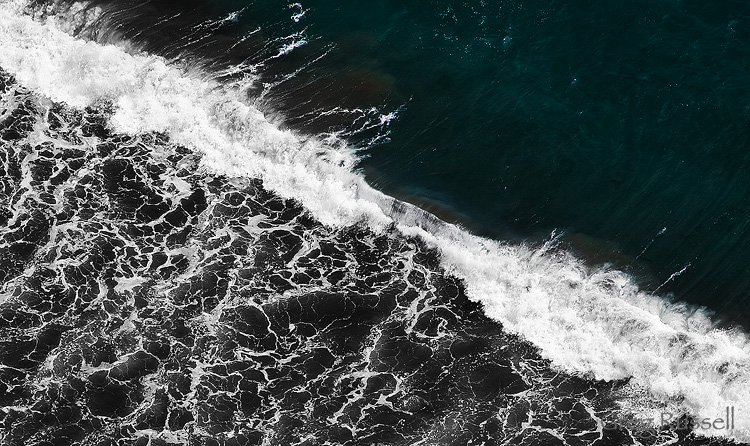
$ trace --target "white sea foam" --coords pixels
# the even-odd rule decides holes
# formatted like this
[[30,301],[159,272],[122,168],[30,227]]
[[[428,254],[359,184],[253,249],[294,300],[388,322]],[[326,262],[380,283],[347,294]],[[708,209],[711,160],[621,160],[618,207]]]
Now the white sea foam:
[[205,167],[222,174],[259,177],[278,194],[299,200],[326,225],[345,225],[365,221],[378,230],[394,220],[402,232],[420,236],[441,250],[445,268],[466,281],[469,297],[483,303],[488,315],[540,347],[544,356],[566,371],[608,380],[632,377],[630,389],[641,398],[660,400],[705,419],[723,415],[726,406],[736,407],[736,430],[709,432],[750,441],[750,348],[746,334],[713,329],[712,321],[701,312],[679,306],[643,292],[622,271],[591,270],[579,260],[548,245],[538,250],[479,238],[370,188],[353,170],[355,154],[339,141],[303,137],[274,126],[260,111],[242,100],[241,87],[223,84],[178,69],[161,58],[144,54],[130,54],[121,48],[77,40],[59,29],[52,16],[39,23],[24,15],[22,0],[0,0],[0,66],[13,73],[23,85],[55,100],[79,107],[107,100],[116,105],[112,125],[121,132],[165,132],[176,142],[204,152]]
[[297,12],[291,16],[291,19],[295,22],[299,22],[305,15],[309,10],[310,9],[304,9],[301,3],[293,3],[288,5],[288,8],[293,9],[298,9],[298,12]]
[[286,55],[290,53],[297,48],[305,45],[309,42],[305,38],[305,30],[303,30],[278,40],[285,42],[279,49],[278,53],[275,57],[277,58]]
[[22,84],[55,100],[79,107],[110,100],[116,107],[112,122],[117,131],[130,133],[156,131],[168,133],[176,143],[199,149],[203,154],[206,167],[231,175],[248,175],[262,178],[267,186],[285,196],[300,200],[327,224],[350,223],[364,219],[383,226],[389,221],[376,204],[359,198],[358,190],[366,186],[363,180],[352,172],[355,159],[351,151],[338,141],[330,140],[324,143],[314,138],[302,138],[291,132],[281,130],[266,119],[260,111],[239,99],[245,96],[237,87],[186,74],[161,58],[142,54],[132,55],[113,45],[102,45],[73,38],[54,26],[60,18],[48,17],[43,25],[21,14],[24,5],[19,1],[1,2],[0,33],[0,66],[13,73]]

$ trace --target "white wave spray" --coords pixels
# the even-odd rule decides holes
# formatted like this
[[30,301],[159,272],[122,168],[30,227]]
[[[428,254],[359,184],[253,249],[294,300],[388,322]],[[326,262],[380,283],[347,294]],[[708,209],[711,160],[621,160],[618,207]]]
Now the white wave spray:
[[736,430],[700,432],[750,441],[750,350],[747,334],[717,329],[705,314],[640,291],[625,273],[604,269],[592,271],[572,255],[550,249],[554,242],[537,249],[482,239],[443,222],[416,207],[398,201],[371,188],[352,170],[356,162],[355,153],[339,140],[307,137],[279,129],[246,100],[242,84],[222,84],[201,73],[188,73],[157,56],[131,53],[120,47],[79,40],[62,31],[72,18],[50,16],[41,23],[24,14],[25,2],[18,0],[0,0],[0,67],[14,74],[20,83],[52,99],[80,107],[107,101],[115,106],[111,124],[117,132],[165,132],[174,142],[202,151],[205,168],[224,175],[261,177],[266,186],[283,196],[298,200],[325,224],[339,226],[365,222],[378,231],[394,221],[405,234],[418,235],[441,251],[445,269],[464,280],[470,297],[482,303],[488,315],[541,348],[542,354],[563,370],[606,380],[632,377],[629,387],[634,396],[627,399],[641,415],[655,400],[704,419],[720,416],[728,405],[736,407]]

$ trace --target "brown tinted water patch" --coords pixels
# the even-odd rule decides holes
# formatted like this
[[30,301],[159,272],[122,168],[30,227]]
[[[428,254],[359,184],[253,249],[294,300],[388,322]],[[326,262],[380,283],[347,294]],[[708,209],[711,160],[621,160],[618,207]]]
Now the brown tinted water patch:
[[[615,242],[601,239],[579,232],[573,232],[571,233],[562,233],[561,240],[564,245],[586,261],[588,265],[597,266],[606,264],[618,269],[630,269],[637,263],[636,256],[625,253],[620,248]],[[640,265],[645,268],[645,263],[641,262]]]
[[319,134],[343,131],[345,135],[351,137],[350,142],[356,146],[359,141],[372,137],[382,130],[379,106],[388,101],[394,94],[394,77],[382,71],[365,68],[353,68],[345,73],[315,69],[297,75],[269,88],[264,91],[261,107],[267,110],[284,110],[281,119],[285,126],[309,134]]
[[356,69],[340,76],[335,83],[343,97],[345,106],[361,106],[365,105],[374,106],[379,104],[386,99],[393,93],[394,87],[394,80],[393,76],[381,71],[366,69]]

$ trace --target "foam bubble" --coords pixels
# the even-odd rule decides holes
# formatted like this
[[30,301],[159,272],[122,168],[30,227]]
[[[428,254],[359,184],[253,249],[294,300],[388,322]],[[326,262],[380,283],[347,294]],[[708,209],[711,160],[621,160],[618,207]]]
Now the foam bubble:
[[[554,248],[554,240],[539,249],[478,238],[421,210],[371,189],[353,170],[356,160],[354,152],[339,140],[306,137],[278,128],[245,98],[246,83],[225,85],[199,73],[188,74],[158,56],[128,53],[123,48],[79,40],[61,31],[57,24],[65,18],[49,16],[41,24],[22,14],[24,3],[19,0],[0,1],[0,66],[13,73],[23,85],[55,100],[80,107],[104,101],[114,104],[112,124],[118,132],[165,132],[177,143],[202,151],[204,167],[228,175],[261,177],[267,186],[285,197],[297,199],[326,225],[348,225],[363,221],[378,229],[395,221],[403,233],[419,236],[440,250],[445,268],[465,281],[471,298],[482,303],[488,315],[540,347],[544,356],[566,371],[608,380],[631,377],[631,410],[646,410],[652,398],[680,407],[701,418],[714,418],[723,414],[726,406],[736,406],[736,431],[708,431],[750,441],[750,412],[745,405],[750,399],[750,349],[745,333],[714,329],[712,322],[703,312],[670,303],[641,291],[629,276],[619,271],[589,268],[571,255]],[[640,407],[633,394],[645,398]]]

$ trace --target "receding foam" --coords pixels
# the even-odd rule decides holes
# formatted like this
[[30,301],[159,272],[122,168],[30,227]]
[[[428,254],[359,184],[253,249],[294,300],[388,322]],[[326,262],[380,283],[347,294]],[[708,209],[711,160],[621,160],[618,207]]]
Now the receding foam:
[[544,356],[565,371],[607,380],[631,377],[633,411],[644,411],[654,399],[702,418],[717,418],[730,406],[736,407],[736,430],[702,432],[750,441],[750,348],[745,333],[715,329],[705,313],[677,305],[641,291],[626,273],[612,270],[592,270],[571,255],[547,245],[537,249],[482,239],[446,223],[413,206],[398,201],[371,188],[353,171],[357,160],[353,150],[339,140],[303,136],[277,127],[247,100],[242,84],[223,84],[197,72],[190,74],[155,55],[129,53],[122,47],[79,40],[62,31],[65,18],[50,16],[40,23],[23,14],[24,1],[0,1],[0,66],[14,74],[20,83],[52,99],[80,107],[107,101],[115,106],[111,124],[117,132],[164,132],[176,143],[201,151],[205,168],[224,175],[261,177],[266,186],[283,196],[296,199],[325,224],[337,227],[363,222],[379,230],[394,222],[403,233],[421,237],[441,251],[444,268],[464,280],[471,298],[482,303],[488,316],[537,345]]

